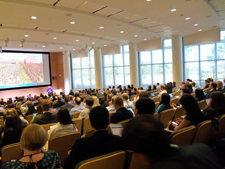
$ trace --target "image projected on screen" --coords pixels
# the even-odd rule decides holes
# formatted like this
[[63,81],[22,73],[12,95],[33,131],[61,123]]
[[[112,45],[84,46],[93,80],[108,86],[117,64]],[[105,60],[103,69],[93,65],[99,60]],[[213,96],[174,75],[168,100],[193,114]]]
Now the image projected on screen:
[[43,67],[43,59],[42,54],[16,53],[3,53],[4,59],[0,59],[0,88],[16,87],[30,85],[33,83],[40,83],[44,82]]

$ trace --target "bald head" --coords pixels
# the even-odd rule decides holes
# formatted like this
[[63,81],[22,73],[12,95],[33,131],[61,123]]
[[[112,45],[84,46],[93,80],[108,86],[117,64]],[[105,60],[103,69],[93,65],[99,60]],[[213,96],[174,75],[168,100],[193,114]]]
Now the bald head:
[[81,98],[80,97],[76,97],[75,102],[77,105],[80,105],[81,101]]

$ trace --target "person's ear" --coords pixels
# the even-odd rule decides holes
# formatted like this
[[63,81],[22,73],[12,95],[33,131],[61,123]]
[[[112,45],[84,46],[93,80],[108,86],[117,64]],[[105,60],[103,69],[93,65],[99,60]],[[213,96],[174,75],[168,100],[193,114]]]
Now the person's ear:
[[144,154],[136,153],[137,155],[138,160],[144,165],[146,166],[150,166],[151,162],[149,158]]

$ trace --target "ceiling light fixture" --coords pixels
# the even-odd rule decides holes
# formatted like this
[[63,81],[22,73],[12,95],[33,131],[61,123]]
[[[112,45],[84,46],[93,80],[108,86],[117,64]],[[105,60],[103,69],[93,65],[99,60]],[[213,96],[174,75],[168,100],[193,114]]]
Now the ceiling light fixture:
[[202,29],[197,30],[200,31],[202,31]]
[[103,29],[105,27],[101,26],[100,29]]
[[59,48],[62,49],[62,47]]
[[41,46],[44,48],[46,46]]
[[134,37],[137,37],[139,35],[134,35]]
[[198,26],[198,24],[194,24],[194,26]]
[[57,39],[57,37],[53,37],[53,39]]
[[77,43],[79,40],[76,40]]
[[148,40],[146,38],[143,40]]
[[75,24],[75,22],[73,21],[71,21],[70,24]]
[[73,50],[75,50],[74,48]]
[[120,33],[124,33],[124,31],[120,31]]
[[37,19],[37,17],[35,16],[30,17],[33,19]]
[[171,12],[175,12],[177,10],[175,9],[171,9]]
[[94,44],[95,44],[95,42],[91,43]]
[[24,35],[25,37],[29,37],[29,35]]
[[107,44],[103,45],[106,46],[107,46]]
[[149,2],[150,1],[152,0],[145,0]]
[[188,18],[185,18],[185,20],[190,20],[190,17],[186,17]]

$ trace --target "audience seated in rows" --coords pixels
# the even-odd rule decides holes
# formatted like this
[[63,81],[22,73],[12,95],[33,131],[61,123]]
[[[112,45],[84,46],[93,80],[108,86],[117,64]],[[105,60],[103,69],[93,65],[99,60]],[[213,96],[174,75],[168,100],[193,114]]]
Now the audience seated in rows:
[[122,137],[124,141],[125,148],[133,151],[137,154],[138,158],[147,168],[152,169],[214,169],[219,169],[223,168],[220,160],[215,152],[211,148],[206,145],[202,144],[198,144],[187,146],[181,148],[177,146],[172,146],[166,133],[164,130],[163,124],[151,116],[149,115],[142,115],[131,119],[125,127],[123,131]]
[[122,96],[122,98],[124,105],[125,108],[133,108],[134,106],[134,105],[130,100],[129,102],[128,95],[127,93],[123,93]]
[[62,97],[60,96],[58,96],[57,99],[56,103],[53,104],[53,108],[58,108],[65,104],[66,103],[61,101]]
[[214,91],[212,94],[211,92],[210,99],[209,103],[208,103],[203,111],[204,116],[208,119],[208,118],[217,117],[217,118],[222,115],[225,114],[225,99],[224,94],[219,91]]
[[171,108],[173,107],[170,105],[170,95],[166,93],[163,93],[161,96],[161,100],[159,105],[156,111],[156,113],[160,113],[159,114],[163,111]]
[[88,97],[88,99],[87,97],[85,101],[86,103],[86,107],[85,108],[80,114],[78,118],[82,118],[83,119],[89,117],[90,110],[91,110],[94,103],[94,101],[92,97]]
[[82,111],[86,108],[82,105],[81,106],[81,102],[82,102],[80,97],[76,97],[75,100],[75,105],[70,111],[70,116],[71,116],[76,112]]
[[191,95],[190,95],[186,94],[188,95],[183,95],[180,100],[180,102],[186,112],[186,115],[184,119],[183,120],[179,118],[180,119],[176,119],[176,123],[172,123],[172,121],[170,121],[168,125],[168,129],[176,131],[180,129],[184,128],[191,125],[195,125],[196,126],[203,121],[204,121],[204,117],[200,109],[199,108],[198,104],[194,97]]
[[57,121],[57,117],[56,113],[52,113],[49,111],[50,105],[51,104],[49,100],[45,99],[44,100],[43,98],[42,103],[43,114],[36,115],[36,116],[33,122],[34,123],[41,125],[44,124],[55,123],[59,122]]
[[66,169],[74,169],[76,165],[77,164],[81,161],[98,156],[124,149],[121,137],[109,134],[107,130],[107,126],[108,126],[110,122],[109,119],[109,113],[107,109],[105,107],[97,106],[90,111],[90,115],[89,115],[91,126],[97,130],[94,134],[95,135],[85,138],[77,139],[71,149],[70,153],[67,158],[66,157],[62,166]]
[[146,98],[142,98],[144,99],[140,99],[136,102],[134,111],[135,115],[136,116],[144,114],[149,114],[153,115],[155,112],[155,103],[152,99]]
[[112,94],[108,94],[107,96],[107,100],[103,102],[105,103],[102,104],[103,107],[105,107],[109,106],[109,101],[110,103],[112,96],[113,98]]
[[50,127],[50,130],[48,130],[48,139],[50,140],[52,138],[66,134],[70,134],[71,133],[76,132],[78,131],[76,127],[74,122],[73,122],[69,113],[68,109],[64,108],[60,108],[60,109],[57,114],[57,118],[58,122],[56,125]]
[[23,168],[29,168],[33,169],[36,168],[60,168],[61,166],[60,160],[58,155],[55,151],[51,150],[47,151],[42,147],[46,144],[47,138],[47,136],[45,130],[40,125],[34,124],[32,124],[27,127],[24,130],[21,137],[20,141],[20,145],[23,151],[23,157],[17,160],[13,160],[5,163],[4,165],[3,163],[2,169]]
[[69,97],[67,96],[65,96],[64,100],[65,104],[63,104],[60,108],[72,109],[74,106],[70,104],[69,103]]
[[105,108],[110,112],[112,112],[116,111],[116,109],[114,105],[114,103],[116,96],[112,97],[112,98],[110,102],[109,101],[109,106]]

